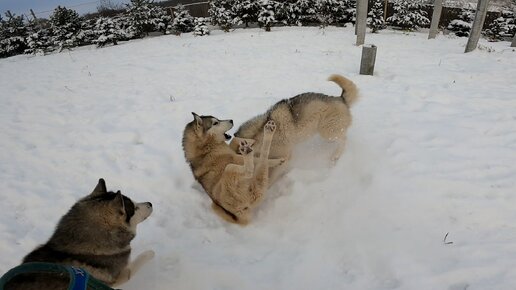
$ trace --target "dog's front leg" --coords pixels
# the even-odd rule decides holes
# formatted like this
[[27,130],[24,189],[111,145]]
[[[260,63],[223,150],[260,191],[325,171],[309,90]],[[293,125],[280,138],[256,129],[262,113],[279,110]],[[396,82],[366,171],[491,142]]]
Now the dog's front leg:
[[112,286],[114,287],[122,284],[130,280],[131,277],[137,272],[138,272],[141,267],[152,259],[155,255],[154,251],[150,250],[142,253],[133,261],[128,264],[121,272]]
[[250,178],[253,176],[254,168],[254,159],[252,154],[249,154],[253,151],[250,144],[245,140],[241,140],[238,150],[242,156],[243,160],[243,165],[232,164],[228,164],[225,168],[225,172],[232,173],[238,173],[243,174],[245,178]]

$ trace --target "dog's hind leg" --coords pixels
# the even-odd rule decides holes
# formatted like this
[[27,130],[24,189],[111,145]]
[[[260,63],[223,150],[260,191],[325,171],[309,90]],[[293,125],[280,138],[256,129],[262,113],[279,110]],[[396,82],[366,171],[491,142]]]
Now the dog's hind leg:
[[263,198],[263,193],[267,190],[269,183],[269,161],[268,156],[269,154],[273,136],[276,129],[275,121],[270,120],[265,124],[264,129],[264,135],[262,144],[260,151],[260,156],[254,174],[254,191],[255,197],[253,198],[254,202],[258,202]]
[[154,251],[150,250],[142,253],[133,261],[129,263],[126,268],[123,269],[112,286],[114,287],[122,284],[130,280],[130,279],[135,273],[139,271],[141,267],[152,259],[155,255]]

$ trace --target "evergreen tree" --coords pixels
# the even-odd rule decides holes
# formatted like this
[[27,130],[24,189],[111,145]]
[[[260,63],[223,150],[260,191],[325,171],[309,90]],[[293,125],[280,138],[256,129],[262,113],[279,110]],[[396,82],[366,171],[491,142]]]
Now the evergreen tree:
[[188,10],[182,5],[178,5],[175,10],[174,13],[174,19],[172,23],[172,27],[176,32],[181,33],[186,33],[194,31],[195,27],[194,19],[190,14]]
[[448,30],[453,31],[456,36],[463,37],[468,37],[470,33],[475,14],[474,15],[474,11],[465,9],[458,18],[460,19],[455,19],[451,21],[447,27]]
[[237,16],[233,10],[233,6],[234,2],[233,0],[214,0],[210,2],[209,16],[210,15],[213,25],[216,25],[226,32],[228,32],[236,24],[240,24],[241,22],[240,18]]
[[23,16],[17,16],[8,12],[4,15],[6,15],[6,19],[4,21],[0,16],[0,57],[7,57],[12,56],[23,53],[27,46],[25,39],[27,32],[26,28],[24,24],[24,20]]
[[81,41],[79,34],[81,27],[81,20],[77,12],[71,9],[68,9],[65,7],[58,6],[50,17],[51,26],[52,34],[51,40],[55,48],[59,51],[65,48],[71,48],[79,45]]
[[235,0],[232,10],[235,16],[241,21],[248,27],[248,23],[257,22],[258,14],[260,10],[260,6],[258,0]]
[[328,25],[335,24],[345,24],[346,22],[350,22],[351,18],[351,14],[350,16],[348,10],[350,8],[350,4],[349,0],[318,0],[316,7],[317,18],[323,27]]
[[117,22],[113,18],[100,17],[95,21],[94,30],[93,30],[95,34],[96,38],[93,42],[95,44],[99,47],[102,47],[109,44],[117,45],[118,41],[125,39],[124,33]]
[[28,20],[27,29],[27,34],[25,40],[27,44],[27,48],[25,49],[24,53],[29,54],[38,54],[42,55],[53,50],[51,39],[51,33],[48,21],[36,19]]
[[514,12],[507,10],[503,10],[498,18],[493,21],[485,32],[488,37],[490,41],[496,41],[508,39],[512,38],[516,31],[516,24]]
[[288,0],[281,3],[277,10],[277,21],[282,23],[286,25],[291,25],[302,26],[302,13],[301,9],[297,4],[297,0]]
[[169,22],[171,20],[165,16],[166,12],[160,7],[154,5],[152,0],[131,0],[129,4],[127,4],[127,11],[128,28],[135,37],[143,37],[154,31],[166,31],[169,23],[165,23],[167,18]]
[[315,0],[297,0],[295,4],[299,12],[299,20],[303,25],[310,24],[318,22],[317,15],[317,1]]
[[208,35],[210,34],[210,30],[208,28],[207,23],[207,19],[205,18],[199,17],[194,19],[195,26],[193,34],[197,36],[201,36]]
[[427,26],[430,24],[430,20],[428,19],[427,14],[422,8],[422,3],[418,0],[411,1],[409,0],[394,0],[394,13],[391,17],[387,18],[387,22],[392,25],[407,30],[416,30],[421,27]]
[[271,31],[271,27],[276,23],[275,12],[275,5],[274,1],[270,0],[263,0],[260,4],[260,11],[258,15],[258,22],[259,26],[265,29],[265,31]]
[[367,21],[367,25],[371,28],[373,33],[375,33],[380,30],[385,29],[384,12],[384,1],[382,0],[374,0],[373,6],[369,12],[368,15]]

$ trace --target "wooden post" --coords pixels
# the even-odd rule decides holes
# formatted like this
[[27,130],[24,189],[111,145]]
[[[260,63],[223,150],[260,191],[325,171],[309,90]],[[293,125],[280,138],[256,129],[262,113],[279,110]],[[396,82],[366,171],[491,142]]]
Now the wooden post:
[[360,74],[363,75],[373,75],[374,71],[377,47],[374,45],[364,45],[362,51],[362,55],[360,69]]
[[442,9],[442,4],[443,0],[435,0],[434,3],[432,18],[428,39],[434,39],[438,33],[438,27],[441,15]]
[[37,19],[36,15],[33,10],[34,9],[30,9],[31,14],[33,18],[33,20],[36,20]]
[[384,10],[384,22],[388,21],[387,20],[387,14],[388,4],[388,0],[385,0],[385,4],[383,5],[385,5]]
[[511,47],[516,47],[516,32],[515,35],[513,38],[511,45]]
[[465,53],[470,52],[476,49],[481,33],[487,12],[489,0],[478,0],[477,9],[469,38],[466,46]]
[[355,35],[359,34],[358,33],[358,12],[360,8],[359,7],[361,1],[360,0],[356,0],[355,21]]
[[358,5],[357,14],[357,23],[356,21],[357,27],[356,26],[357,31],[357,37],[356,44],[357,46],[362,45],[364,44],[365,40],[367,17],[368,0],[357,0],[357,5],[359,1],[361,3]]

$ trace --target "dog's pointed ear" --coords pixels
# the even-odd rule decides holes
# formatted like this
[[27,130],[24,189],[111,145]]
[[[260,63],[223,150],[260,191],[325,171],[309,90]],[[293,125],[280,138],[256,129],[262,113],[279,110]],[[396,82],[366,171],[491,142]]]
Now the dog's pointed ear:
[[123,198],[123,195],[122,195],[120,190],[119,189],[116,193],[116,198],[115,196],[113,203],[114,201],[115,206],[119,208],[120,212],[121,215],[125,215],[125,206]]
[[192,112],[192,114],[194,118],[194,119],[196,122],[197,126],[201,127],[202,125],[202,121],[201,117],[194,112]]
[[98,183],[90,195],[93,196],[99,196],[103,194],[107,193],[106,185],[104,179],[100,178],[102,179],[99,179]]

